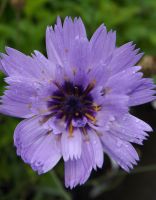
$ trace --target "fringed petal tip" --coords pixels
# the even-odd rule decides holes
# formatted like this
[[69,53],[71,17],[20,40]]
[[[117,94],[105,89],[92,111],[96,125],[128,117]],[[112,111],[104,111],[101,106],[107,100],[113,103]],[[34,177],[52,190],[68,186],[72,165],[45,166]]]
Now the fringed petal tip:
[[38,172],[38,174],[40,174],[45,173],[53,168],[61,158],[61,151],[59,146],[60,146],[59,142],[52,133],[50,133],[46,130],[40,125],[40,117],[35,117],[37,118],[27,119],[22,121],[16,128],[14,134],[14,143],[16,147],[17,151],[17,154],[23,159],[25,163],[30,164],[33,170]]

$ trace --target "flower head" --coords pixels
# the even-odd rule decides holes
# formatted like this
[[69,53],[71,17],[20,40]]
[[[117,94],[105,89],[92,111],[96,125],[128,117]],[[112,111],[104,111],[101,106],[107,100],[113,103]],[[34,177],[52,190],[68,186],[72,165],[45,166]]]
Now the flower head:
[[47,58],[37,51],[30,57],[23,54],[18,51],[11,48],[6,48],[7,54],[1,54],[0,67],[2,71],[6,74],[5,80],[8,85],[6,90],[1,98],[0,112],[5,114],[17,117],[26,118],[16,127],[14,135],[14,143],[17,149],[17,154],[36,171],[40,174],[51,170],[58,162],[62,157],[65,164],[65,186],[72,188],[79,184],[83,184],[89,177],[92,169],[101,168],[103,164],[104,153],[108,154],[111,158],[117,162],[124,170],[129,171],[139,160],[138,155],[131,143],[142,144],[143,140],[147,137],[146,131],[152,131],[151,127],[141,120],[133,116],[129,112],[129,107],[149,102],[156,98],[154,96],[154,85],[151,79],[143,78],[143,74],[138,71],[142,68],[135,65],[142,56],[131,42],[120,47],[116,47],[116,35],[114,31],[107,32],[106,27],[102,24],[92,36],[90,40],[87,39],[85,28],[80,18],[71,19],[67,17],[62,24],[59,17],[54,28],[48,27],[46,31],[46,40]]

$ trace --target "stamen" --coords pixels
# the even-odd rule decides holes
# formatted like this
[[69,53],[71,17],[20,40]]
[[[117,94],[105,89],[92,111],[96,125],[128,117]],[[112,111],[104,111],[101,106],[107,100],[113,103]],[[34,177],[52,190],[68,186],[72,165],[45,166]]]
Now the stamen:
[[81,127],[83,128],[81,129],[84,135],[85,139],[85,141],[89,141],[89,137],[85,127]]
[[78,96],[79,95],[79,91],[77,86],[74,87],[75,91],[75,96]]
[[87,87],[84,92],[84,95],[88,94],[94,87],[96,83],[96,80],[93,80]]
[[51,98],[61,100],[59,99],[63,99],[63,97],[52,95]]
[[73,73],[74,77],[76,74],[76,70],[77,69],[73,68]]
[[91,115],[87,113],[85,113],[85,116],[89,119],[94,122],[96,122],[96,118]]
[[66,84],[66,92],[69,96],[71,93],[71,87],[70,82],[67,81]]
[[51,115],[44,116],[43,119],[39,120],[40,125],[42,125],[48,121],[52,116],[53,118],[53,114],[49,114]]
[[51,96],[48,96],[42,99],[45,101],[51,100]]
[[84,103],[87,104],[92,104],[92,101],[87,100],[86,99]]
[[67,123],[67,129],[69,133],[69,136],[72,137],[74,128],[71,122],[73,120],[85,117],[93,124],[96,124],[96,120],[95,116],[96,112],[100,110],[101,108],[102,107],[93,102],[93,99],[90,93],[90,92],[94,87],[96,83],[96,80],[94,80],[88,84],[85,89],[80,85],[75,85],[71,82],[68,80],[63,83],[65,84],[59,84],[56,80],[52,83],[55,84],[58,89],[50,96],[51,100],[48,103],[49,108],[46,109],[49,109],[43,112],[47,111],[49,115],[50,110],[52,114],[56,115],[56,118],[61,119],[66,123]]
[[101,106],[100,106],[95,103],[93,103],[93,109],[97,112],[101,110]]
[[73,130],[72,121],[69,126],[69,137],[73,137]]
[[60,108],[61,106],[57,104],[57,105],[52,106],[48,108],[49,111],[53,110],[57,108]]
[[54,81],[53,83],[54,83],[63,94],[65,93],[63,88],[62,87],[59,83]]
[[82,131],[84,135],[87,135],[87,132],[85,128],[83,127],[82,126]]
[[104,133],[100,132],[99,133],[97,129],[96,131],[96,129],[92,127],[92,129],[99,137],[103,136]]
[[64,97],[63,96],[61,97],[53,95],[52,96],[48,96],[42,99],[45,101],[48,101],[54,99],[63,100]]
[[[44,114],[50,111],[51,111],[56,108],[60,108],[60,105],[54,105],[56,106],[52,106],[47,109],[43,110],[39,110],[40,114]],[[52,114],[54,114],[53,112]]]

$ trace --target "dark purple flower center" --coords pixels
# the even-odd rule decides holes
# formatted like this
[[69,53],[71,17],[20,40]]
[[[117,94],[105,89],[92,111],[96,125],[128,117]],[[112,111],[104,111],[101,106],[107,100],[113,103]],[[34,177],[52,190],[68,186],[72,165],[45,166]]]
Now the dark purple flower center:
[[70,95],[68,96],[67,96],[62,104],[62,108],[64,112],[65,113],[69,115],[75,116],[76,114],[81,113],[83,112],[84,108],[83,102],[81,98],[74,95]]
[[57,87],[56,91],[54,91],[52,95],[50,100],[48,102],[48,107],[49,109],[56,118],[60,119],[64,119],[67,124],[67,127],[70,127],[72,119],[77,120],[81,119],[85,116],[88,120],[95,121],[95,117],[97,110],[98,106],[97,105],[95,109],[95,105],[93,101],[93,97],[91,96],[90,92],[94,87],[94,82],[90,84],[85,88],[81,85],[75,85],[70,82],[66,82],[62,85],[58,84],[60,83],[54,82],[54,83]]

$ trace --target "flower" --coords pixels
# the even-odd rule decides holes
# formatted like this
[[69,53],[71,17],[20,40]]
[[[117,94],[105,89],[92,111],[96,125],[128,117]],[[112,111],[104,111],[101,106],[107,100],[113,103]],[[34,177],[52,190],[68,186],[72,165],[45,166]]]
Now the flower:
[[138,53],[139,49],[135,50],[135,46],[130,42],[120,47],[116,47],[116,35],[114,31],[107,32],[106,27],[102,24],[92,36],[90,40],[87,39],[85,28],[80,18],[76,18],[72,21],[71,17],[66,17],[63,24],[59,17],[54,28],[48,27],[46,31],[46,40],[47,58],[36,50],[31,57],[23,54],[16,50],[6,47],[7,54],[1,54],[0,68],[6,75],[5,81],[8,85],[1,99],[0,111],[5,114],[21,118],[25,118],[16,128],[14,134],[14,143],[17,149],[17,154],[36,171],[40,174],[45,173],[53,168],[62,157],[65,164],[65,186],[72,188],[79,184],[83,184],[90,176],[92,169],[102,168],[103,164],[104,153],[108,154],[112,159],[126,171],[132,169],[139,159],[138,155],[131,143],[142,144],[143,140],[147,138],[147,132],[153,130],[149,125],[129,113],[129,107],[139,105],[154,100],[154,85],[151,79],[147,78],[142,78],[143,74],[138,71],[142,68],[135,65],[144,54]]

